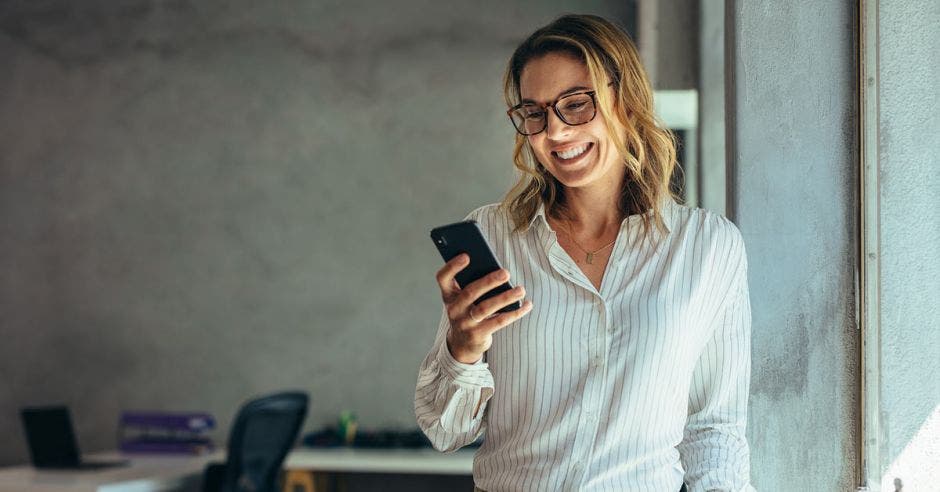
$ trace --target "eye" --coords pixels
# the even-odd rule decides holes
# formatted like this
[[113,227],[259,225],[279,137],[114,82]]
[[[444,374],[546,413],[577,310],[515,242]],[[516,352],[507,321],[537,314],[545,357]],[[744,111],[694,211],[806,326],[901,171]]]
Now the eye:
[[539,120],[545,117],[545,112],[539,109],[528,110],[523,112],[523,117],[527,120]]
[[588,102],[584,100],[578,100],[576,101],[566,102],[562,109],[565,111],[578,111],[583,109],[587,106]]

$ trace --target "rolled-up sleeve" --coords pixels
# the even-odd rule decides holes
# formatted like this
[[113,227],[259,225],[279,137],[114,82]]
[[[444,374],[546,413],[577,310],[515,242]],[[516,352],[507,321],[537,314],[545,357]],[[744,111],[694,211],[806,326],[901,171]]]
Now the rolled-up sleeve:
[[484,431],[484,416],[486,405],[494,392],[493,378],[487,363],[480,361],[470,365],[456,361],[449,352],[446,343],[446,335],[450,323],[444,312],[442,317],[434,345],[420,366],[415,393],[415,413],[419,426],[438,451],[452,451],[475,441]]
[[686,471],[685,479],[689,492],[722,491],[734,492],[755,490],[750,483],[750,463],[749,448],[745,434],[751,363],[750,351],[751,329],[751,312],[747,281],[747,263],[742,244],[738,244],[739,260],[727,300],[717,316],[715,328],[698,361],[694,373],[689,398],[689,413],[682,442],[679,447],[682,464]]

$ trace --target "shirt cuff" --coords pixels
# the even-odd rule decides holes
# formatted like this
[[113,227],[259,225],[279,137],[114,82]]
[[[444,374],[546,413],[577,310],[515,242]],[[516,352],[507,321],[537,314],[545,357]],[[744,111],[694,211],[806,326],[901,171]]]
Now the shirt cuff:
[[445,342],[441,343],[437,358],[438,363],[443,373],[450,379],[458,384],[476,387],[486,387],[493,388],[494,384],[492,376],[488,368],[488,364],[483,362],[482,358],[473,364],[467,364],[457,361],[451,354]]

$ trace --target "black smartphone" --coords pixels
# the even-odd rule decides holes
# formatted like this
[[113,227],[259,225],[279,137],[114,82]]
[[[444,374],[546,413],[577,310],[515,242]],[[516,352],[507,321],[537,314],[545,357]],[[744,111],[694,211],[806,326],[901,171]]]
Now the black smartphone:
[[[467,253],[471,259],[469,265],[455,275],[457,283],[462,288],[492,272],[502,268],[484,237],[476,221],[469,220],[434,228],[430,233],[432,240],[446,263],[461,253]],[[484,294],[474,304],[512,289],[512,285],[507,281]],[[501,312],[508,312],[518,309],[522,306],[518,300],[498,310]]]

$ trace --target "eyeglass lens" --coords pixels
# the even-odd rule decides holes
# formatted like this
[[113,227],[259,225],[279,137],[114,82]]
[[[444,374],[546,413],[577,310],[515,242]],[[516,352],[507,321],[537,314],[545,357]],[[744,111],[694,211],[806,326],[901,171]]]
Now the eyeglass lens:
[[[580,125],[591,121],[595,115],[595,105],[590,93],[568,95],[559,99],[554,106],[557,115],[565,123],[569,125]],[[544,130],[547,125],[547,109],[534,104],[528,104],[514,110],[511,114],[512,121],[519,132],[526,135],[536,134]]]

